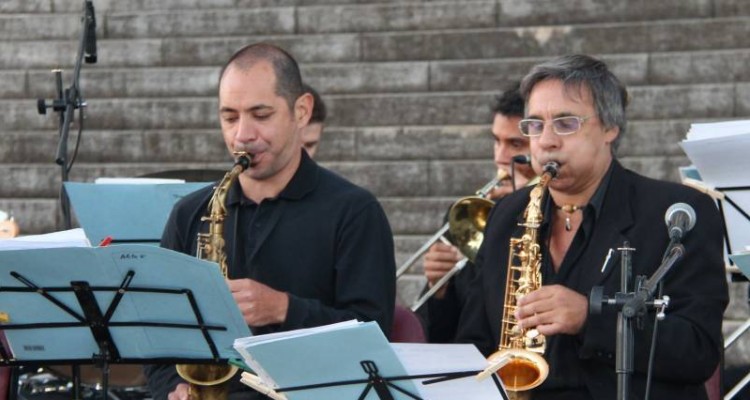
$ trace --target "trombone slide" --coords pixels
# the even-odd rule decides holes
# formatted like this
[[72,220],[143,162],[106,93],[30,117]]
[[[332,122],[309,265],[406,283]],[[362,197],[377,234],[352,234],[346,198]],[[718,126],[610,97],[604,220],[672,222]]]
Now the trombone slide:
[[397,279],[402,275],[437,241],[442,239],[444,234],[448,231],[450,227],[448,223],[446,223],[416,252],[405,262],[400,266],[396,272],[396,277]]
[[412,311],[415,312],[428,300],[438,291],[455,275],[463,269],[468,261],[468,258],[464,258],[461,260],[439,280],[424,294],[421,296],[411,308]]

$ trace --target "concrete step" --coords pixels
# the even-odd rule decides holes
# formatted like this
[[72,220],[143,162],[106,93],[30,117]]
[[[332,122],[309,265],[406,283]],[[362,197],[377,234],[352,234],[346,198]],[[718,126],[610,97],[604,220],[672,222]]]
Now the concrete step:
[[[325,97],[330,117],[327,122],[329,126],[422,126],[475,124],[482,121],[492,121],[488,105],[496,92],[450,92],[335,95]],[[739,83],[650,86],[634,87],[630,89],[631,103],[628,117],[633,120],[668,119],[679,119],[736,118],[750,115],[750,82]],[[117,129],[140,130],[169,129],[215,129],[218,125],[216,113],[217,100],[213,97],[105,99],[88,97],[86,128],[91,129]],[[53,115],[40,116],[37,112],[35,100],[0,100],[0,124],[7,130],[57,129],[57,120]]]
[[727,18],[693,19],[652,22],[612,23],[577,25],[529,27],[448,31],[371,33],[362,34],[362,52],[364,60],[371,61],[460,59],[482,59],[489,58],[546,56],[569,53],[625,53],[679,51],[714,49],[747,48],[747,42],[744,38],[750,33],[750,26],[747,22],[747,17],[729,17]]
[[[286,48],[302,63],[321,62],[403,61],[532,57],[543,57],[574,52],[607,54],[732,49],[747,49],[747,43],[744,39],[750,32],[748,17],[674,20],[654,22],[612,23],[558,26],[421,31],[417,32],[355,33],[231,37],[136,39],[99,39],[99,67],[168,66],[218,66],[238,48],[255,41],[268,41]],[[78,46],[77,40],[27,41],[0,41],[0,53],[17,55],[0,60],[0,69],[47,68],[73,65]]]
[[[95,0],[96,11],[157,11],[181,9],[201,9],[234,8],[234,9],[268,7],[289,6],[302,6],[326,4],[330,5],[371,3],[373,0],[161,0],[157,1],[145,0],[132,0],[128,1],[114,0]],[[40,11],[48,13],[52,10],[61,11],[77,11],[81,9],[79,2],[67,0],[33,0],[32,2],[43,3],[35,8]],[[25,9],[30,13],[35,9],[30,6],[21,4],[25,0],[3,0],[11,3],[6,8],[11,12],[15,9]],[[412,3],[416,1],[423,1],[427,2],[433,0],[377,0],[378,3]]]
[[[158,10],[138,8],[119,10],[106,7],[97,9],[100,38],[124,38],[206,36],[241,36],[249,34],[321,33],[434,30],[447,30],[471,28],[491,28],[515,26],[587,24],[588,23],[650,21],[714,17],[712,0],[666,0],[633,6],[627,2],[616,0],[599,1],[574,13],[569,13],[570,5],[553,0],[536,0],[520,3],[510,0],[476,0],[461,2],[449,1],[358,4],[325,4],[312,6],[271,4],[265,7],[237,7],[221,2],[215,7],[162,4]],[[62,12],[58,8],[54,14],[15,14],[13,23],[0,24],[3,30],[13,31],[10,39],[68,38],[75,29],[61,29],[80,25],[80,6]],[[36,29],[44,21],[50,29]],[[744,14],[732,13],[725,16],[735,16]]]
[[[328,162],[323,165],[381,197],[387,196],[412,197],[438,196],[457,197],[472,193],[493,177],[494,171],[491,161],[436,161],[354,162]],[[0,165],[0,197],[19,198],[56,197],[60,179],[60,169],[55,163],[42,163],[4,164]],[[92,182],[96,177],[131,177],[168,170],[200,168],[227,170],[231,166],[229,161],[209,163],[102,163],[98,164],[76,163],[70,174],[70,181]]]
[[[492,156],[492,142],[486,125],[466,126],[398,127],[364,128],[328,128],[323,136],[317,160],[326,161],[385,161],[408,160],[460,160],[473,159],[490,160]],[[218,128],[202,130],[162,130],[146,131],[124,130],[86,130],[82,138],[77,161],[87,163],[122,163],[147,162],[169,163],[192,162],[218,162],[229,158]],[[42,162],[53,159],[57,150],[58,132],[53,130],[36,131],[8,131],[0,135],[0,163]],[[76,136],[71,136],[71,143],[75,141]]]
[[106,25],[106,34],[102,37],[111,38],[144,38],[177,37],[236,36],[244,36],[258,34],[268,35],[279,34],[293,34],[298,30],[295,21],[296,8],[291,7],[275,7],[271,8],[243,9],[220,9],[194,10],[179,8],[166,11],[154,11],[150,12],[136,11],[125,13],[115,13],[105,15]]
[[[707,83],[724,83],[740,81],[750,81],[750,72],[746,67],[750,61],[750,48],[727,50],[705,50],[680,52],[618,54],[597,54],[626,85],[661,85]],[[488,87],[504,88],[522,77],[535,64],[545,61],[548,57],[532,57],[528,58],[504,58],[480,60],[440,61],[429,62],[429,78],[430,90],[437,91],[468,90],[482,90]],[[318,83],[315,87],[326,88],[329,81],[313,76],[307,80],[312,84]],[[307,77],[318,71],[314,67],[305,69]]]
[[[332,94],[464,91],[485,90],[489,88],[503,88],[524,75],[533,66],[547,58],[527,58],[451,61],[411,62],[342,63],[301,64],[305,80],[326,96]],[[750,71],[745,67],[750,61],[750,48],[733,50],[714,50],[652,54],[643,53],[615,55],[599,55],[628,86],[709,83],[750,82]],[[174,97],[215,96],[220,67],[201,67],[87,68],[81,72],[81,87],[88,97]],[[39,98],[53,95],[56,89],[54,79],[49,70],[0,70],[0,98]],[[72,70],[65,70],[62,81],[68,86],[71,80]]]
[[[338,34],[337,35],[271,36],[200,38],[128,39],[105,39],[97,41],[98,63],[84,68],[111,67],[178,66],[219,66],[237,50],[250,43],[264,41],[276,44],[290,51],[299,62],[338,62],[358,60],[360,56],[358,34]],[[0,58],[0,69],[41,68],[73,68],[78,49],[78,42],[73,40],[58,40],[36,41],[0,41],[0,54],[14,54],[14,57]]]
[[59,204],[57,198],[0,198],[0,210],[7,212],[11,212],[20,229],[20,235],[29,235],[53,232],[61,229],[62,225],[62,220],[59,214]]
[[[79,37],[82,27],[81,22],[82,14],[71,14],[51,13],[49,14],[0,14],[0,36],[5,41],[23,40],[21,41],[32,40],[61,39],[65,40]],[[0,5],[0,13],[2,13],[2,9]]]

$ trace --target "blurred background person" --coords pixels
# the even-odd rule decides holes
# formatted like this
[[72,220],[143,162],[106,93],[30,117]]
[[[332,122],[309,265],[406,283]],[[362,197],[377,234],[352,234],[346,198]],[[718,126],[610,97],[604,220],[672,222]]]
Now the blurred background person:
[[327,111],[325,103],[315,89],[307,84],[303,83],[303,91],[310,94],[313,99],[313,108],[310,119],[307,125],[302,129],[301,134],[304,149],[306,150],[311,158],[314,158],[318,149],[327,115]]

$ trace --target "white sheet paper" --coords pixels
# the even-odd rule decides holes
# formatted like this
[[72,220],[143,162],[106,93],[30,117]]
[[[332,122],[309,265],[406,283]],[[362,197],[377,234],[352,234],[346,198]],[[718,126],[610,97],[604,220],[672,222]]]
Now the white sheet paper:
[[[433,344],[411,343],[393,343],[391,344],[409,375],[429,374],[450,371],[464,371],[483,370],[487,365],[487,361],[473,344]],[[471,399],[481,400],[486,399],[503,399],[492,379],[486,379],[479,382],[472,376],[427,385],[421,384],[420,380],[414,381],[425,399],[438,400]]]
[[31,235],[8,239],[0,239],[0,251],[10,250],[39,249],[69,247],[92,247],[83,230],[84,229],[77,228],[74,229],[38,235]]
[[750,158],[747,153],[750,148],[750,120],[739,120],[708,123],[692,124],[685,140],[680,143],[685,152],[699,172],[701,178],[708,187],[717,189],[725,194],[737,206],[732,205],[726,198],[722,203],[727,231],[732,252],[738,252],[750,244],[750,222],[738,209],[742,210],[746,213],[750,213],[750,192],[745,190],[731,190],[734,188],[750,186]]

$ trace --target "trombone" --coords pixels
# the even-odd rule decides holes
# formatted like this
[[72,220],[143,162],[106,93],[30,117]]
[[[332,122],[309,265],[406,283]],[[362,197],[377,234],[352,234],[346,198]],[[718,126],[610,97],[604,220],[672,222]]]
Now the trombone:
[[468,260],[473,262],[483,239],[483,233],[489,212],[494,204],[494,202],[485,198],[492,189],[509,176],[505,170],[500,169],[495,177],[477,191],[475,195],[462,198],[455,202],[451,207],[448,214],[448,221],[413,254],[410,258],[399,267],[396,273],[397,279],[405,273],[419,258],[423,256],[432,245],[438,241],[455,246],[466,257],[460,261],[415,302],[410,310],[415,311],[467,264]]

